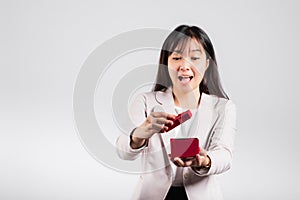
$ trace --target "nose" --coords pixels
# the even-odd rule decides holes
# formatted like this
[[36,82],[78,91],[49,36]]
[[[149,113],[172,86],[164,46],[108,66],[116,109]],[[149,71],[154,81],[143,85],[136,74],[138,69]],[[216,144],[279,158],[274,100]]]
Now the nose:
[[180,71],[189,71],[190,69],[190,63],[186,60],[184,59],[180,65],[179,68]]

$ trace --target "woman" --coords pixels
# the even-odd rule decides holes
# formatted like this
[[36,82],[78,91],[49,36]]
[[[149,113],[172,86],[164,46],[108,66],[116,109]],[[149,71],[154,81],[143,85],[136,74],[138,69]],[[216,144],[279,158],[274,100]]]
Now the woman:
[[[140,177],[133,199],[178,199],[205,200],[222,199],[221,192],[213,175],[223,173],[230,168],[232,159],[233,145],[236,129],[236,113],[235,106],[225,93],[221,86],[214,50],[211,41],[205,32],[196,26],[180,25],[166,39],[161,50],[159,67],[155,86],[152,92],[146,93],[137,97],[130,110],[130,116],[137,126],[129,136],[122,135],[117,139],[118,154],[122,159],[133,160],[142,155],[142,162],[144,173]],[[200,142],[201,152],[192,159],[186,161],[179,158],[170,158],[170,138],[182,137],[186,138],[197,137]],[[168,128],[177,114],[189,109],[193,113],[192,118],[176,128],[168,132]]]

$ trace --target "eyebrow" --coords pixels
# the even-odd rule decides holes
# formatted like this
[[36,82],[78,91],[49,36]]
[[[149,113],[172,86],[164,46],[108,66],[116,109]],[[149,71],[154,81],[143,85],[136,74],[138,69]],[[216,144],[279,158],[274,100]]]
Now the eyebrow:
[[173,53],[176,53],[181,54],[183,52],[180,50],[174,50]]
[[201,49],[194,49],[190,51],[194,52],[198,51],[202,53]]
[[[194,49],[189,52],[198,52],[202,53],[201,49]],[[181,54],[182,52],[182,50],[174,50],[173,52]]]

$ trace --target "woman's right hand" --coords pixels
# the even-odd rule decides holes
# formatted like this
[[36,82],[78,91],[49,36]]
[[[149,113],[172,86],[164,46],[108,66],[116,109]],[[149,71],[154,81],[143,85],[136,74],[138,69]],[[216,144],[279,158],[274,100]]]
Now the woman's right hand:
[[132,134],[132,138],[131,145],[133,148],[137,148],[144,145],[146,139],[150,138],[153,134],[158,133],[162,133],[167,131],[169,126],[173,125],[173,120],[175,119],[176,115],[170,114],[163,112],[151,112],[149,116],[146,119],[143,124],[136,128]]

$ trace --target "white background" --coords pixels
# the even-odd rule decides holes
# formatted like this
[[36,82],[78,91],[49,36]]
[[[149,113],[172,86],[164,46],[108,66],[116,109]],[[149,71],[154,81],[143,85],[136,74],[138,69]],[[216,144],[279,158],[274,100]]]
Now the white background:
[[0,2],[0,64],[1,68],[0,75],[0,199],[10,200],[29,199],[58,199],[87,200],[100,199],[129,199],[136,183],[137,175],[124,174],[105,167],[92,158],[83,147],[77,134],[73,120],[72,99],[74,85],[81,66],[93,50],[105,41],[118,34],[135,29],[149,27],[173,29],[180,24],[188,24],[200,26],[208,33],[214,44],[222,78],[226,91],[238,106],[238,131],[233,168],[220,177],[225,199],[300,199],[300,193],[297,185],[300,177],[299,150],[299,92],[298,85],[300,30],[298,1],[175,1],[63,1],[13,0]]

